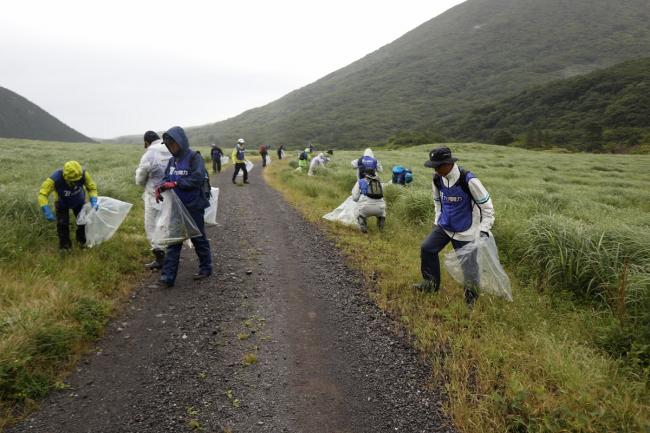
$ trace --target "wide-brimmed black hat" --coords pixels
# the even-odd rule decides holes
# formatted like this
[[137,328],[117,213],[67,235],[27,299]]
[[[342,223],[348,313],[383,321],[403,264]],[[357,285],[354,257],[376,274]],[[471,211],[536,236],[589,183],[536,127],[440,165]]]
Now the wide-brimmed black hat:
[[424,166],[430,168],[437,168],[445,164],[452,164],[459,160],[453,157],[451,150],[447,147],[440,147],[435,149],[434,149],[429,152],[429,160],[424,163]]

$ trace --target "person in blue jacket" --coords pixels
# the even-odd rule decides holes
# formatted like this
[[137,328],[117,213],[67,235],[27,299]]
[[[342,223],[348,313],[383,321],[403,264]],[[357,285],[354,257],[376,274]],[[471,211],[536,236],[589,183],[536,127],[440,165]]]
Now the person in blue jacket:
[[[449,147],[439,147],[429,152],[429,159],[424,166],[435,170],[432,183],[435,212],[434,229],[421,245],[421,267],[422,281],[414,286],[418,289],[435,292],[439,290],[441,281],[439,259],[439,254],[450,241],[454,249],[458,250],[479,237],[489,237],[495,218],[494,209],[490,195],[478,178],[475,177],[471,171],[467,171],[457,165]],[[463,272],[465,281],[464,288],[465,302],[471,306],[478,297],[479,272],[476,257],[464,263]]]
[[[206,171],[203,159],[200,154],[190,149],[188,139],[183,129],[176,125],[163,134],[163,141],[172,155],[167,166],[162,182],[157,188],[156,195],[160,199],[160,193],[167,190],[172,190],[180,199],[188,210],[201,233],[200,237],[190,238],[199,259],[199,270],[194,276],[195,280],[205,279],[212,274],[212,258],[210,245],[205,233],[204,220],[204,211],[209,205],[209,200],[206,196],[203,188],[206,181]],[[161,285],[169,287],[174,285],[177,274],[182,244],[175,244],[167,247],[160,280]]]

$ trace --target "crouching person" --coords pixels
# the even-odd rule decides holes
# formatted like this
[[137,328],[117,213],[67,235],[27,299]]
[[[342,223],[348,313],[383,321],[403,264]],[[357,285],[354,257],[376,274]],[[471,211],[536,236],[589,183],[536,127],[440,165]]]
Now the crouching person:
[[[181,127],[176,126],[168,130],[163,136],[163,141],[172,156],[168,164],[161,184],[156,190],[157,201],[161,199],[160,193],[167,190],[172,190],[181,200],[191,215],[197,227],[201,233],[200,237],[190,238],[199,259],[199,270],[194,276],[195,281],[209,277],[212,272],[212,257],[209,242],[205,234],[204,219],[204,211],[209,205],[209,201],[204,192],[204,184],[206,180],[206,171],[203,159],[200,154],[190,149],[188,140],[184,131]],[[163,265],[161,272],[160,285],[170,287],[174,285],[177,274],[182,244],[175,244],[167,247]]]
[[[494,208],[489,194],[480,181],[469,171],[465,171],[456,164],[457,158],[453,157],[450,148],[440,147],[431,151],[425,166],[435,169],[432,186],[435,210],[435,228],[421,245],[421,272],[423,280],[414,287],[427,291],[439,291],[441,278],[440,274],[439,253],[450,241],[456,251],[474,240],[479,236],[488,237],[494,221]],[[475,257],[463,265],[465,302],[471,306],[478,297],[479,269]]]
[[367,218],[372,216],[377,217],[377,223],[379,230],[383,230],[385,224],[386,212],[386,205],[383,196],[383,190],[380,179],[376,176],[374,170],[368,168],[364,173],[364,177],[358,180],[352,191],[352,199],[358,203],[357,210],[357,218],[359,226],[361,232],[367,233],[368,229]]
[[[55,221],[59,240],[59,249],[63,251],[71,249],[70,230],[70,209],[76,218],[86,201],[86,191],[88,194],[90,203],[93,208],[97,209],[97,186],[87,171],[83,169],[80,163],[76,161],[69,161],[64,164],[63,169],[59,169],[43,182],[39,191],[38,202],[47,221],[51,222]],[[80,246],[86,246],[85,225],[76,225],[76,239]],[[48,205],[49,195],[54,192],[55,217]]]

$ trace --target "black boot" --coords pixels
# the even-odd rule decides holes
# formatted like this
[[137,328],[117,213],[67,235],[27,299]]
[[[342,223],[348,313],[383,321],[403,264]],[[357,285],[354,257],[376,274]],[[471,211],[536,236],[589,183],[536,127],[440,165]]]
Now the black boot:
[[385,223],[386,218],[384,217],[378,217],[377,223],[378,227],[379,230],[382,231],[384,229]]
[[365,217],[359,216],[357,218],[359,229],[362,233],[368,233],[367,220]]
[[471,308],[479,297],[478,290],[474,287],[466,287],[464,290],[464,296],[467,306]]
[[164,250],[156,249],[152,251],[155,257],[155,260],[150,263],[146,264],[145,265],[146,268],[152,270],[157,270],[161,269],[164,261],[165,254]]

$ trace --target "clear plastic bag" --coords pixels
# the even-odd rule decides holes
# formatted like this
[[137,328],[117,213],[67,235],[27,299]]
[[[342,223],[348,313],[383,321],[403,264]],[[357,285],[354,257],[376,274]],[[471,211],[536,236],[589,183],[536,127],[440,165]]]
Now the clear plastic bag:
[[271,164],[271,157],[270,152],[268,155],[267,153],[266,160],[266,164],[267,166]]
[[472,242],[457,250],[453,250],[449,253],[445,255],[445,267],[454,280],[464,285],[466,277],[470,279],[470,275],[477,275],[478,281],[478,286],[481,292],[488,293],[507,299],[509,301],[513,301],[510,280],[500,264],[497,247],[493,235],[486,238],[479,238]]
[[[245,161],[246,169],[249,174],[254,167],[254,164],[251,162],[247,160]],[[238,177],[243,176],[243,171],[239,171],[238,175],[237,175]]]
[[128,203],[108,197],[100,196],[97,198],[98,210],[93,209],[89,203],[84,204],[77,218],[77,225],[85,225],[86,246],[90,248],[94,247],[111,238],[115,233],[123,222],[133,205]]
[[230,158],[227,156],[223,156],[219,159],[221,159],[221,164],[224,165],[228,164],[230,162]]
[[335,210],[323,216],[324,219],[335,222],[339,222],[345,225],[358,226],[357,217],[357,202],[354,201],[350,195],[340,206],[338,206]]
[[202,236],[192,217],[178,196],[172,191],[168,190],[161,194],[163,199],[161,211],[156,222],[156,226],[152,236],[152,242],[159,245],[172,245],[181,243],[185,240],[193,237]]
[[211,187],[211,191],[210,206],[205,210],[204,217],[204,221],[206,225],[213,226],[217,224],[216,219],[218,206],[219,188]]

